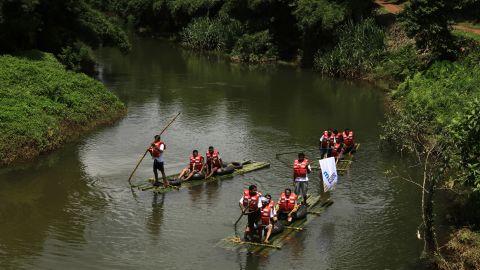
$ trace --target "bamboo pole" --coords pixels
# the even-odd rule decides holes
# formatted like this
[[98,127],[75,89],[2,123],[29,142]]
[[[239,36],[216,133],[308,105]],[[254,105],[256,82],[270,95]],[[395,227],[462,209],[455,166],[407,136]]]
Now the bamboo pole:
[[[145,157],[148,152],[149,147],[148,146],[145,152],[140,159],[136,165],[134,169],[130,175],[128,179],[130,186],[132,186],[131,181],[132,178],[134,174]],[[161,136],[166,130],[176,119],[181,113],[179,112],[164,128],[160,133],[159,135]]]

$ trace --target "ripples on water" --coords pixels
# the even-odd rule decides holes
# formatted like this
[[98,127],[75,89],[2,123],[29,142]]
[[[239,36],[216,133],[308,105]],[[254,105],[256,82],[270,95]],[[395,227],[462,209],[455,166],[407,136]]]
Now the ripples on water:
[[[123,56],[114,51],[105,49],[98,53],[98,59],[104,64],[100,78],[128,104],[128,115],[113,126],[100,129],[54,153],[30,164],[0,172],[0,215],[0,266],[11,268],[57,269],[61,268],[118,269],[140,268],[145,269],[287,269],[407,269],[419,254],[420,244],[415,238],[415,229],[419,222],[418,197],[414,188],[402,182],[385,179],[383,172],[393,165],[402,166],[396,158],[378,150],[378,123],[383,120],[382,96],[378,89],[322,79],[316,74],[280,68],[268,72],[251,70],[183,52],[170,44],[157,41],[143,40],[137,42],[131,55]],[[332,197],[334,204],[321,216],[313,220],[305,231],[290,239],[283,249],[268,256],[249,255],[242,249],[226,250],[217,245],[221,239],[234,233],[233,224],[239,213],[238,201],[242,191],[249,183],[257,183],[260,190],[271,193],[275,199],[291,181],[291,169],[275,158],[275,153],[294,150],[308,150],[315,153],[318,138],[325,127],[354,128],[362,145],[349,174],[342,177]],[[131,192],[127,183],[128,176],[156,131],[161,130],[164,124],[180,110],[181,115],[165,134],[167,174],[176,173],[185,165],[192,149],[198,148],[202,154],[211,143],[220,150],[224,160],[257,159],[271,162],[271,168],[220,182],[156,196],[150,192]],[[136,172],[135,181],[141,181],[152,176],[151,161],[148,156]],[[312,175],[309,190],[317,190],[319,181]],[[284,161],[293,162],[293,156]]]

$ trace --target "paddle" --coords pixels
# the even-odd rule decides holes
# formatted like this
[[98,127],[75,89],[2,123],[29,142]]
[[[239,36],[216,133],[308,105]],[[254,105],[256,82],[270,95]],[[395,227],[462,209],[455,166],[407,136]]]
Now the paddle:
[[241,214],[238,218],[234,224],[235,236],[238,236],[237,231],[237,226],[239,222],[244,215],[248,214],[250,213],[246,213],[247,208],[245,208],[241,213]]
[[[136,165],[134,169],[130,175],[128,179],[130,186],[132,186],[131,181],[131,179],[139,166],[145,157],[148,152],[149,147],[148,146],[145,152],[141,158]],[[181,113],[179,112],[164,128],[160,133],[159,135],[161,136],[165,131],[176,119]]]

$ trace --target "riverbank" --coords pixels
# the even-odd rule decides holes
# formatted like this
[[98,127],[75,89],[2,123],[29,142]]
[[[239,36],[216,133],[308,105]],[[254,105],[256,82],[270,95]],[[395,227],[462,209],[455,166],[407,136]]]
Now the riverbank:
[[46,153],[58,148],[63,144],[99,126],[113,123],[126,113],[125,105],[99,82],[83,74],[65,70],[64,66],[58,62],[52,54],[35,51],[29,51],[17,56],[5,55],[0,56],[0,120],[0,165],[6,165],[17,161],[30,160],[41,154]]

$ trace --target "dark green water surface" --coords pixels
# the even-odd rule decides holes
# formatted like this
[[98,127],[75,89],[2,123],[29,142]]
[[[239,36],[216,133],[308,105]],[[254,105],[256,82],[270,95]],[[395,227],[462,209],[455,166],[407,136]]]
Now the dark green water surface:
[[[324,78],[313,72],[286,67],[255,68],[230,63],[212,56],[194,54],[167,42],[148,39],[137,39],[129,56],[110,49],[96,51],[100,66],[99,78],[127,104],[128,115],[113,126],[99,129],[51,154],[43,156],[32,162],[0,170],[0,269],[413,269],[422,245],[414,235],[419,222],[419,196],[417,188],[405,182],[385,178],[383,172],[393,166],[403,166],[398,158],[379,150],[379,125],[384,119],[384,94],[373,86]],[[361,147],[349,174],[340,178],[338,187],[332,194],[333,204],[325,213],[308,224],[307,229],[288,240],[283,249],[264,256],[249,254],[242,248],[225,249],[217,244],[221,239],[233,234],[233,224],[239,213],[237,204],[243,188],[255,182],[262,191],[272,193],[276,199],[282,189],[290,184],[291,169],[275,158],[275,153],[293,150],[314,150],[322,130],[329,127],[354,128]],[[203,153],[210,144],[216,146],[225,160],[252,159],[271,162],[271,168],[220,182],[160,195],[144,192],[131,193],[127,181],[129,173],[155,133],[177,112],[183,112],[163,137],[168,147],[165,155],[167,174],[177,173],[184,165],[192,149],[197,148]],[[151,177],[151,161],[148,157],[135,175],[134,182]],[[311,191],[317,190],[319,179],[311,176]]]

